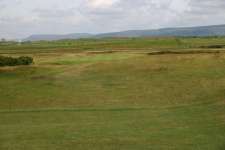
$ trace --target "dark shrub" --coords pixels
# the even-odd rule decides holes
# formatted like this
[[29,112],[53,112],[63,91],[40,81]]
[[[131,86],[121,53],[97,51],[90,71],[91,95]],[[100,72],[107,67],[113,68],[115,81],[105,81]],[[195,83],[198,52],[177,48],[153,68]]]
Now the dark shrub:
[[23,57],[16,58],[10,57],[0,56],[0,66],[10,66],[25,65],[29,65],[33,63],[33,58],[29,57],[21,56]]
[[20,57],[17,59],[18,63],[17,61],[18,65],[29,65],[33,63],[33,58],[25,56],[21,56],[23,57]]
[[210,45],[206,46],[202,46],[199,48],[212,48],[213,50],[213,48],[217,49],[224,48],[225,46],[225,45]]

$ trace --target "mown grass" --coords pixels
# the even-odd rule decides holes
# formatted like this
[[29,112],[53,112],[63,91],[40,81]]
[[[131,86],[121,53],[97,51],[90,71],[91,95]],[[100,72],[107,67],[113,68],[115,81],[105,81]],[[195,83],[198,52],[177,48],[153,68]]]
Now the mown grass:
[[140,53],[117,52],[119,53],[92,54],[88,53],[42,54],[30,54],[35,58],[36,64],[32,66],[7,68],[0,68],[0,149],[8,150],[47,150],[64,149],[68,150],[79,149],[107,149],[151,149],[158,150],[165,149],[190,150],[194,149],[205,150],[221,150],[225,148],[225,67],[225,54],[179,54],[151,55]]
[[[20,56],[24,53],[34,58],[35,64],[31,66],[5,67],[0,67],[0,150],[55,150],[59,149],[72,150],[98,149],[112,150],[116,149],[131,150],[147,149],[160,150],[223,150],[225,146],[225,56],[222,49],[198,48],[205,45],[223,44],[224,38],[165,38],[159,39],[155,38],[149,39],[92,39],[69,41],[42,42],[26,43],[27,48],[18,49],[18,45],[12,49],[8,46],[0,46],[0,52],[8,56]],[[50,49],[34,49],[32,44],[40,44]],[[66,42],[72,42],[68,49],[64,47]],[[78,50],[70,49],[78,43]],[[59,50],[60,44],[67,51]],[[181,43],[178,47],[176,43]]]

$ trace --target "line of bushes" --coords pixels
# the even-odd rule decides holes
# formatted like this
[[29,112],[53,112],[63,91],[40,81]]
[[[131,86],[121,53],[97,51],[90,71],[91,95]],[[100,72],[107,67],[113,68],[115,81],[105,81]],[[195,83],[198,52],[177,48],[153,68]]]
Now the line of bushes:
[[33,59],[32,57],[22,56],[17,58],[2,56],[0,56],[0,66],[14,66],[25,65],[29,65],[33,63]]
[[207,46],[202,46],[199,48],[215,48],[216,49],[225,48],[225,45],[209,45]]
[[221,50],[193,50],[179,51],[171,51],[167,50],[169,51],[161,51],[151,52],[147,54],[150,55],[159,55],[174,54],[216,54],[225,52],[225,51]]

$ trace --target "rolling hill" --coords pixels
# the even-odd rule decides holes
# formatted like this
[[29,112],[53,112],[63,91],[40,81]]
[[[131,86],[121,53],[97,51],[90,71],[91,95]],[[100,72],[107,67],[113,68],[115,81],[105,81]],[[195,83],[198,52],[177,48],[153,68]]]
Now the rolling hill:
[[172,28],[166,28],[150,30],[130,30],[118,32],[105,33],[101,34],[95,34],[97,35],[86,33],[78,33],[62,35],[33,35],[23,40],[26,41],[32,41],[47,40],[51,41],[52,40],[71,39],[90,38],[96,38],[115,37],[154,37],[173,36],[182,36],[187,37],[196,36],[200,37],[207,36],[225,36],[225,25],[214,25],[212,26],[204,26],[192,27]]
[[221,36],[225,35],[225,25],[215,25],[213,26],[205,26],[193,27],[175,28],[165,28],[153,30],[132,30],[124,31],[120,32],[108,33],[97,35],[97,37],[145,37],[170,36]]
[[56,40],[69,39],[74,39],[87,38],[91,37],[94,35],[87,33],[75,33],[73,34],[58,35],[56,34],[44,34],[32,35],[23,40],[24,41],[39,41],[43,40],[50,41]]

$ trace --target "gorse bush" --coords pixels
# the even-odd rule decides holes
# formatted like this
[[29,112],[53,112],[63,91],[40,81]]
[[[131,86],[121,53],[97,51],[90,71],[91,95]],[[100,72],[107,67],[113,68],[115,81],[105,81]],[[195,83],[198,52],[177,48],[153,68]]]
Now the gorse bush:
[[33,58],[25,56],[21,56],[23,57],[19,57],[17,60],[18,65],[29,65],[33,63]]
[[31,57],[24,56],[16,58],[10,57],[0,56],[0,66],[12,66],[25,65],[29,65],[33,63],[33,58]]

